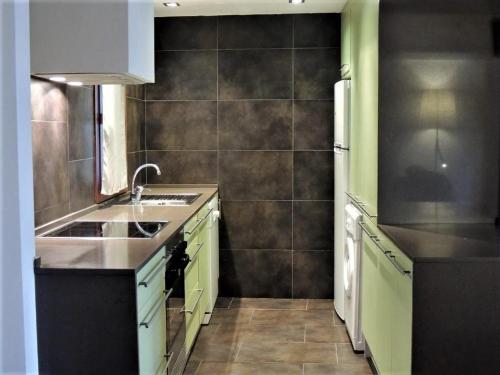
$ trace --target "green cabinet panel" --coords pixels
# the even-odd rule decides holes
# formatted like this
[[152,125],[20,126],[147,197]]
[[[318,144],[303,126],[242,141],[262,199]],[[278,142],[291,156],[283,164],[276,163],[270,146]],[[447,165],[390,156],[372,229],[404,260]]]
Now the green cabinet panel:
[[349,192],[364,203],[367,211],[370,215],[376,215],[377,211],[378,133],[378,33],[379,0],[350,0],[344,9],[342,17],[342,40],[348,40],[349,45],[344,47],[344,54],[349,54],[349,76],[351,80],[351,122],[350,145],[350,171]]
[[210,270],[210,253],[209,249],[210,245],[209,230],[208,221],[206,218],[200,226],[198,238],[199,242],[203,245],[203,249],[200,253],[199,258],[199,283],[204,292],[200,301],[200,320],[202,324],[205,318],[205,314],[209,309],[209,294],[210,278],[209,274]]
[[404,271],[412,272],[412,262],[402,254],[389,239],[370,222],[364,222],[363,227],[362,278],[362,329],[380,375],[411,375],[412,315],[412,280]]

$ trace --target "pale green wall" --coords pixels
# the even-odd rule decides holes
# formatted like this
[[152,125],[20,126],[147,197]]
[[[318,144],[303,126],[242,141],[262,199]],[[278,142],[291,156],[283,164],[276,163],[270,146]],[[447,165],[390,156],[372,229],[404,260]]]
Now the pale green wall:
[[377,215],[377,179],[378,125],[378,58],[379,0],[349,0],[342,13],[342,64],[349,63],[349,73],[345,76],[351,78],[351,114],[350,191],[362,201],[370,214]]

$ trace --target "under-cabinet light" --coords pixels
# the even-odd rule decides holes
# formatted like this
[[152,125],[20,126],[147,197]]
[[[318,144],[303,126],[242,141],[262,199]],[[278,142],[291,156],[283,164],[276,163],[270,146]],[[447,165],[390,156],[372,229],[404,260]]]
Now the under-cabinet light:
[[68,85],[75,86],[82,86],[83,84],[82,82],[78,81],[72,81],[68,82]]
[[289,3],[295,5],[301,4],[305,2],[305,0],[289,0]]
[[178,7],[181,5],[177,2],[166,2],[162,4],[165,6],[168,7]]
[[58,82],[65,82],[66,80],[66,78],[62,76],[54,76],[49,78],[51,81]]

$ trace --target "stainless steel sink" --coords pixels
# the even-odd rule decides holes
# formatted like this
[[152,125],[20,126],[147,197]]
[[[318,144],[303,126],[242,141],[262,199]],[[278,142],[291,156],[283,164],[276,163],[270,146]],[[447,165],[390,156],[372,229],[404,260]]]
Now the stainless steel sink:
[[139,202],[136,202],[132,200],[127,204],[131,205],[154,206],[189,206],[197,200],[202,194],[196,193],[176,193],[172,194],[143,194]]

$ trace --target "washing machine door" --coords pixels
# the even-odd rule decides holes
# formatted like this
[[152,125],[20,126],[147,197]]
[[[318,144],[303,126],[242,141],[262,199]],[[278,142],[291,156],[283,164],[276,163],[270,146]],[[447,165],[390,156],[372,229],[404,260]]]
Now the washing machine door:
[[345,294],[346,298],[350,298],[352,291],[352,283],[354,275],[354,257],[355,245],[352,237],[348,236],[346,242],[346,247],[344,253],[344,286]]

